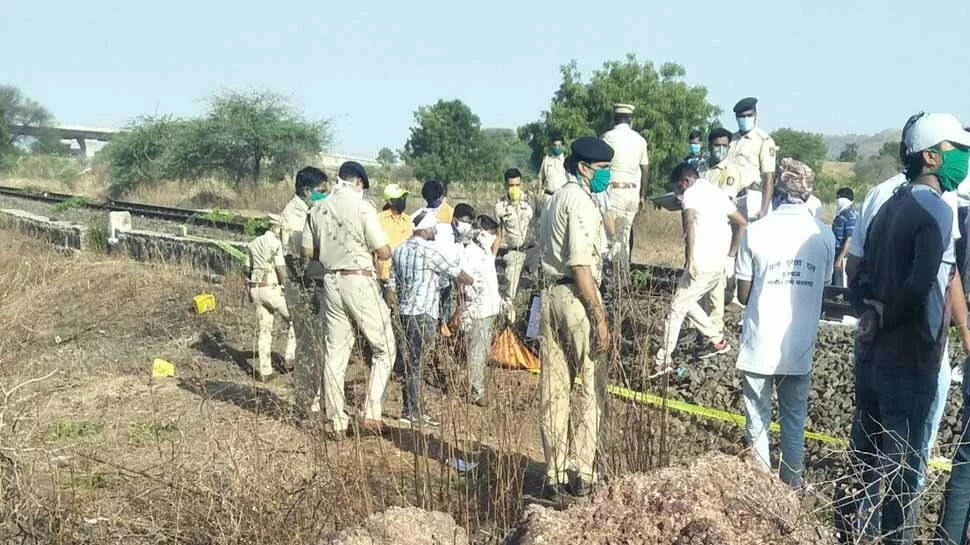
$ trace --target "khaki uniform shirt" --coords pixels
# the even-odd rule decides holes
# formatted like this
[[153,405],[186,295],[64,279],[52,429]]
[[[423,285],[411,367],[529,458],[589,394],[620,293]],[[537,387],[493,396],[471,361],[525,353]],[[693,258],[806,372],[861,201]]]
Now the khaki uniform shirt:
[[327,199],[319,202],[312,210],[303,233],[303,246],[305,250],[317,250],[319,261],[327,272],[342,270],[375,270],[372,252],[377,249],[388,245],[388,236],[381,227],[376,208],[353,188],[342,187],[330,194]]
[[731,143],[727,160],[735,164],[739,169],[741,178],[739,190],[761,183],[761,175],[765,173],[774,173],[776,166],[776,153],[777,147],[771,136],[760,128],[756,127],[744,135],[735,134]]
[[[389,209],[378,212],[378,218],[383,230],[387,236],[390,249],[392,252],[399,246],[408,240],[413,235],[413,226],[412,219],[407,213],[397,214],[393,211]],[[391,259],[387,260],[380,260],[377,262],[378,270],[378,275],[381,280],[389,280],[391,271]]]
[[274,231],[270,230],[249,243],[248,247],[250,263],[250,282],[264,282],[270,284],[278,284],[278,278],[275,272],[276,268],[285,266],[283,248],[281,241]]
[[621,123],[603,135],[602,139],[612,147],[614,151],[611,170],[611,185],[618,184],[631,184],[639,190],[641,179],[641,165],[649,165],[649,160],[646,140],[640,134],[636,132],[627,124]]
[[603,225],[601,214],[591,194],[577,183],[568,183],[552,197],[547,210],[543,215],[540,223],[539,238],[543,272],[552,278],[573,277],[572,266],[590,266],[595,280],[599,284],[602,266],[601,243]]
[[533,205],[527,197],[523,196],[518,202],[512,202],[506,198],[497,202],[495,206],[495,215],[503,230],[502,248],[517,249],[526,244],[529,229],[534,213]]
[[302,242],[302,235],[306,222],[309,210],[309,206],[301,197],[294,195],[288,203],[284,207],[281,214],[281,240],[284,250],[284,255],[298,257],[301,255]]
[[552,155],[548,155],[543,158],[539,171],[542,190],[550,194],[554,193],[564,186],[567,181],[566,172],[564,167],[565,155],[562,154],[558,156]]
[[726,159],[717,165],[709,169],[703,177],[726,193],[733,199],[741,189],[740,181],[742,176],[740,170],[736,165]]

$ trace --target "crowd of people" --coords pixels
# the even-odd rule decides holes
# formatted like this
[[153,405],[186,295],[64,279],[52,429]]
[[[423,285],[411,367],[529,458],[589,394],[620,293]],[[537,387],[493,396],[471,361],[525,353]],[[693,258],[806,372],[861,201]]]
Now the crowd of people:
[[[673,371],[686,319],[700,336],[691,358],[707,358],[731,352],[724,327],[726,302],[743,309],[737,359],[746,422],[745,433],[755,460],[797,490],[809,490],[804,480],[804,434],[816,340],[826,286],[839,286],[859,316],[853,358],[856,406],[850,443],[853,475],[861,492],[838,498],[837,512],[858,522],[841,525],[846,535],[883,536],[886,543],[912,543],[916,508],[950,384],[962,378],[962,364],[951,369],[947,347],[951,322],[965,350],[970,353],[965,279],[969,278],[965,237],[970,199],[970,135],[951,114],[917,114],[904,126],[899,154],[905,171],[870,190],[859,209],[850,188],[838,190],[832,226],[821,223],[822,202],[815,195],[815,172],[805,163],[782,157],[772,137],[758,126],[757,99],[745,97],[734,106],[738,131],[716,128],[705,137],[699,130],[689,133],[687,158],[669,175],[670,198],[664,206],[682,214],[685,260],[654,357],[655,376]],[[580,136],[567,143],[554,133],[534,187],[527,187],[516,168],[504,172],[504,196],[485,214],[466,203],[449,204],[444,183],[429,179],[421,188],[424,206],[408,214],[408,192],[394,183],[384,188],[381,212],[363,196],[371,184],[363,165],[344,162],[332,187],[323,171],[308,166],[296,175],[295,194],[271,227],[250,244],[249,288],[259,316],[257,380],[272,380],[274,374],[269,355],[274,315],[289,322],[286,357],[297,373],[299,405],[309,412],[325,412],[329,437],[340,441],[353,425],[344,401],[344,377],[357,331],[365,338],[371,365],[367,395],[355,424],[361,431],[384,431],[382,401],[392,373],[401,379],[404,403],[399,422],[416,428],[440,425],[422,401],[423,375],[440,338],[460,334],[464,341],[468,403],[488,405],[486,369],[493,336],[502,321],[511,321],[523,271],[530,271],[540,299],[540,426],[547,471],[545,493],[552,502],[589,494],[596,480],[601,420],[607,393],[605,355],[615,347],[600,291],[605,260],[629,264],[635,218],[648,200],[649,156],[646,140],[632,128],[633,105],[616,104],[613,128],[600,137]],[[959,445],[937,534],[942,543],[964,543],[970,510],[970,445]],[[777,395],[782,449],[773,465],[768,436],[773,395]],[[500,285],[496,262],[504,263],[506,281]],[[965,407],[962,428],[970,423]]]

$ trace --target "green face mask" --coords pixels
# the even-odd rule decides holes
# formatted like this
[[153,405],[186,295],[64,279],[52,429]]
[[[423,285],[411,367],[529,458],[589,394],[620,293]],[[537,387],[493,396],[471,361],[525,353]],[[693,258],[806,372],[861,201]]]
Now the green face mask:
[[558,156],[562,155],[564,151],[563,147],[561,146],[554,146],[553,148],[552,146],[552,151],[553,155]]
[[313,203],[317,202],[326,198],[327,194],[326,192],[316,191],[312,191],[310,195],[310,202]]
[[935,150],[943,157],[943,165],[934,173],[937,177],[944,192],[954,191],[960,183],[966,179],[970,168],[970,149],[963,149],[955,148],[947,151],[943,151]]
[[594,169],[594,175],[590,182],[590,191],[593,193],[600,193],[607,190],[611,177],[611,171],[608,167],[603,169]]

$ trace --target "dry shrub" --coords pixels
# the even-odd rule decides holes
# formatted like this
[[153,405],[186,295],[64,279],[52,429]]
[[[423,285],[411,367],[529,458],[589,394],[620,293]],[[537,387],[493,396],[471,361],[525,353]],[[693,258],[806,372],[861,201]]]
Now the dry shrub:
[[750,462],[722,455],[708,455],[685,467],[671,467],[649,474],[628,474],[597,488],[590,504],[573,506],[562,512],[538,506],[530,506],[519,534],[509,541],[510,545],[537,545],[545,543],[569,543],[577,545],[595,545],[613,543],[636,543],[645,545],[694,544],[726,545],[771,544],[813,545],[827,541],[826,533],[801,509],[798,496],[785,485]]

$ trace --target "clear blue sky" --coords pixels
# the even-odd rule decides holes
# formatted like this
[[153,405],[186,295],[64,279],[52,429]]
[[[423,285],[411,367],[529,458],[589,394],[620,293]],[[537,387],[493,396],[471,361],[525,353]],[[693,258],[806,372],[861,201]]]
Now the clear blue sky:
[[468,1],[188,0],[51,0],[32,2],[6,1],[0,19],[0,81],[14,84],[51,109],[62,123],[119,126],[134,116],[151,113],[189,115],[201,112],[205,96],[224,88],[265,87],[287,95],[310,116],[334,120],[337,151],[371,153],[383,146],[402,148],[416,107],[443,98],[461,98],[478,114],[486,127],[515,127],[539,117],[559,84],[559,66],[575,58],[586,75],[605,61],[633,52],[642,60],[679,62],[687,68],[687,81],[708,87],[712,101],[726,111],[742,96],[759,96],[762,126],[770,129],[785,126],[828,133],[869,132],[900,126],[915,110],[950,111],[970,124],[970,1],[916,4],[899,0],[761,0],[669,2],[625,0],[609,2],[495,0]]

